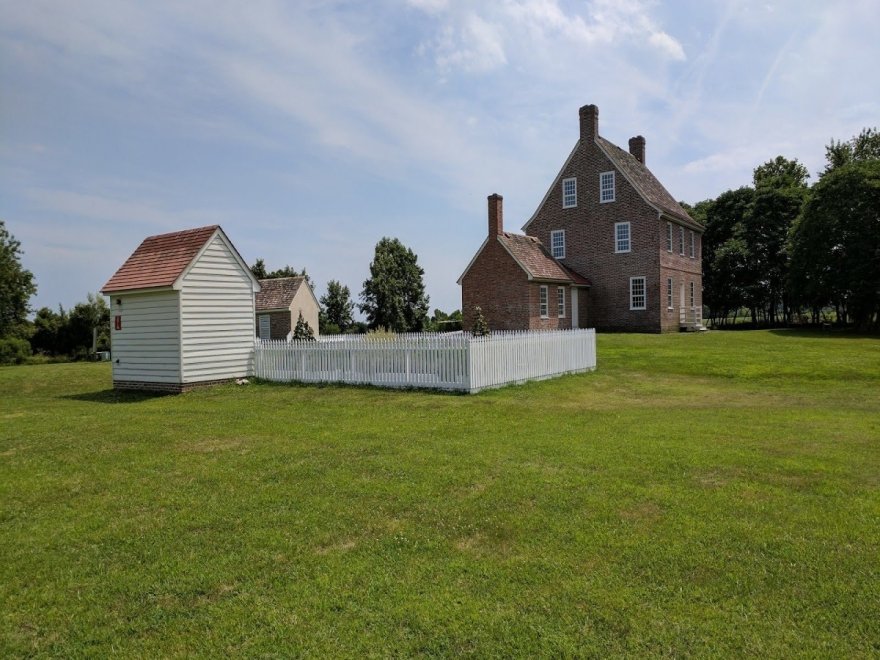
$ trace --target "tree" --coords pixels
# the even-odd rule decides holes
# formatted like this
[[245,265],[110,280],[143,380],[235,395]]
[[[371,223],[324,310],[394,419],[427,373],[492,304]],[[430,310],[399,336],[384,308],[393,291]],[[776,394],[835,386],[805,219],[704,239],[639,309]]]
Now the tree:
[[475,316],[472,331],[472,335],[479,337],[490,336],[490,329],[479,305],[474,308]]
[[383,237],[376,246],[374,258],[370,265],[370,277],[364,283],[360,298],[359,308],[367,317],[369,328],[382,326],[395,332],[421,331],[424,327],[427,315],[429,298],[425,292],[423,281],[424,270],[417,264],[417,257],[413,251],[405,246],[397,239]]
[[292,338],[295,340],[304,341],[315,341],[314,331],[304,318],[301,311],[294,329]]
[[864,128],[858,135],[845,142],[831,140],[830,144],[826,146],[826,169],[820,174],[823,176],[838,168],[851,163],[880,159],[880,132],[875,128]]
[[780,155],[774,159],[759,166],[753,171],[753,181],[756,191],[765,188],[781,189],[794,188],[806,188],[809,175],[807,168],[796,160],[789,160]]
[[348,287],[335,280],[329,280],[327,287],[327,292],[320,300],[324,317],[327,323],[333,325],[340,332],[344,332],[350,328],[354,322],[353,314],[354,310],[354,304],[350,296],[350,291]]
[[30,310],[29,303],[30,299],[36,292],[33,274],[22,266],[20,243],[7,231],[4,220],[0,220],[0,337],[21,334],[22,329],[26,324],[26,316]]
[[792,232],[792,285],[799,299],[814,308],[828,304],[836,306],[839,320],[851,319],[861,329],[877,329],[880,325],[880,159],[851,162],[826,172],[812,190],[812,194]]
[[273,279],[291,277],[304,277],[314,292],[315,288],[314,283],[304,267],[300,272],[288,264],[283,267],[272,271],[267,271],[263,258],[258,258],[251,267],[251,271],[257,279]]

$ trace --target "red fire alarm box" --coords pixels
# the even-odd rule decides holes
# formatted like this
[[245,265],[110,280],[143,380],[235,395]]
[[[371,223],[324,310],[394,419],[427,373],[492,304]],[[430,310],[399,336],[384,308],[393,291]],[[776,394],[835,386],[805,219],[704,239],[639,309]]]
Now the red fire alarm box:
[[122,328],[122,319],[120,315],[116,315],[114,318],[114,326],[116,331],[120,331]]

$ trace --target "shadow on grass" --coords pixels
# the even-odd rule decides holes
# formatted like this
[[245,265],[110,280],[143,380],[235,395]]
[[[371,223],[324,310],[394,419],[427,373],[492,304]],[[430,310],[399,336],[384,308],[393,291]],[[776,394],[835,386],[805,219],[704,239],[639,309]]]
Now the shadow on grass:
[[393,393],[418,393],[445,396],[468,396],[468,392],[459,390],[435,389],[429,387],[405,386],[384,386],[365,383],[323,382],[312,383],[299,381],[274,381],[255,378],[251,378],[250,382],[256,385],[275,388],[318,390],[329,389],[358,390]]
[[810,327],[808,328],[780,328],[769,330],[769,333],[783,338],[788,337],[788,338],[841,339],[880,339],[880,335],[861,332],[851,328],[834,328],[830,329],[817,327]]
[[167,392],[156,392],[129,390],[117,390],[113,388],[99,391],[67,395],[63,395],[59,397],[63,399],[96,403],[114,404],[121,403],[139,403],[163,397],[176,396],[176,394]]

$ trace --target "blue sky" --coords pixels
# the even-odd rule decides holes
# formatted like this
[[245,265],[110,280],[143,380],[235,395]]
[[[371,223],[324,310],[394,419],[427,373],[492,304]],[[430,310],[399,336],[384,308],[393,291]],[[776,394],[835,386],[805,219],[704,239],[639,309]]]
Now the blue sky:
[[778,154],[801,160],[814,175],[823,165],[824,145],[880,123],[880,95],[876,67],[880,59],[880,9],[876,0],[828,2],[652,2],[640,0],[506,0],[479,2],[448,0],[249,2],[128,2],[124,0],[0,0],[0,216],[25,249],[24,264],[36,274],[39,291],[33,306],[72,305],[100,287],[145,236],[219,222],[249,263],[262,256],[269,267],[306,267],[323,295],[328,279],[339,279],[358,296],[378,239],[396,236],[419,255],[432,305],[448,311],[461,306],[456,280],[486,235],[486,196],[496,191],[505,197],[505,227],[517,231],[536,208],[578,136],[578,107],[591,102],[600,107],[600,134],[624,147],[633,134],[647,137],[647,164],[677,199],[694,202],[750,182],[752,168]]

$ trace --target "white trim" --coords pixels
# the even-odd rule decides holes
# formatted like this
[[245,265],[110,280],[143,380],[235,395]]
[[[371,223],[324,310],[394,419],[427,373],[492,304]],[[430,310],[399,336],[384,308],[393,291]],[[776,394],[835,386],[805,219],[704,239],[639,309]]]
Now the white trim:
[[[630,311],[642,311],[647,309],[647,297],[646,276],[636,276],[629,278],[630,285],[629,290],[629,307]],[[642,306],[638,307],[633,305],[633,299],[634,297],[633,284],[640,279],[642,286]]]
[[[551,255],[556,259],[566,259],[566,252],[565,229],[559,229],[550,231],[550,247]],[[554,235],[561,235],[562,242],[561,247],[561,254],[556,256],[555,251]]]
[[[608,203],[616,201],[616,182],[615,169],[610,171],[602,172],[599,173],[599,203]],[[609,175],[611,178],[611,199],[603,199],[603,178]]]
[[667,221],[667,252],[671,254],[673,251],[674,242],[673,237],[673,223],[668,221]]
[[558,318],[566,318],[566,288],[558,285],[557,290],[557,310]]
[[684,226],[679,226],[680,231],[679,234],[679,256],[685,256],[685,239],[684,241],[685,234],[685,230]]
[[580,144],[580,140],[578,139],[569,154],[544,196],[542,200],[528,221],[520,228],[525,232],[530,224],[535,220],[539,212],[543,209],[551,194],[560,183],[563,174],[567,169]]
[[[577,176],[563,178],[561,183],[562,201],[562,208],[564,209],[577,208]],[[570,182],[573,184],[574,189],[573,192],[574,202],[570,204],[566,203],[566,184]]]
[[692,230],[690,230],[690,245],[689,258],[695,259],[695,232]]
[[183,282],[194,266],[205,253],[215,237],[219,237],[240,267],[247,275],[252,283],[252,288],[254,293],[258,292],[262,289],[259,281],[255,276],[248,265],[244,261],[236,249],[220,227],[217,228],[204,243],[196,254],[184,269],[172,285],[173,289],[178,290],[182,289]]
[[549,293],[547,285],[539,285],[539,315],[541,319],[549,319]]
[[674,283],[673,278],[669,277],[667,279],[667,310],[674,310]]
[[[614,223],[614,251],[616,254],[623,253],[627,253],[631,252],[632,246],[632,238],[631,223],[628,221],[622,222]],[[627,236],[626,241],[627,245],[627,249],[620,250],[619,248],[621,240],[618,233],[619,228],[625,226],[627,229]]]

